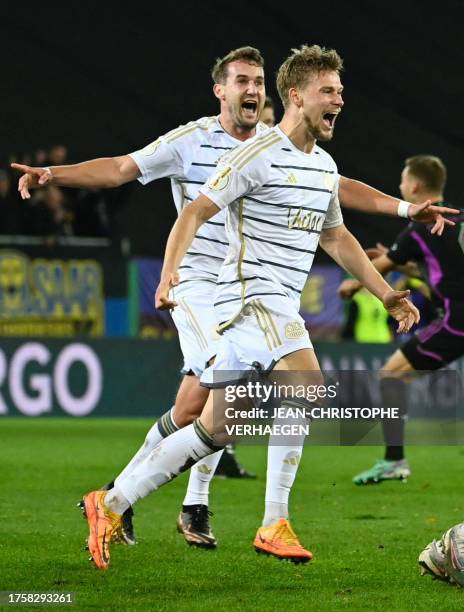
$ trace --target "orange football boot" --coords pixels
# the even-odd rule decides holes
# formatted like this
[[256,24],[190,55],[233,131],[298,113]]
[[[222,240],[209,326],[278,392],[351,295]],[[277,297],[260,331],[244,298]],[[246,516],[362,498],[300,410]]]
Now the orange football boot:
[[257,532],[254,542],[255,550],[259,553],[271,555],[281,559],[286,559],[296,563],[304,563],[308,562],[313,558],[313,554],[302,546],[287,519],[281,518],[279,521],[267,527],[260,527]]
[[110,561],[109,543],[110,543],[113,531],[120,529],[121,515],[108,510],[104,503],[104,499],[106,495],[107,491],[93,491],[84,497],[85,512],[89,527],[88,548],[95,564],[98,569],[108,569]]

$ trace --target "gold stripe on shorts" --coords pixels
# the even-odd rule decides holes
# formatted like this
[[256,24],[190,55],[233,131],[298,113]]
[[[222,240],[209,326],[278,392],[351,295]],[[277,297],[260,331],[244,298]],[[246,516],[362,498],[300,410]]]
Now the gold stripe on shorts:
[[255,303],[251,301],[250,305],[253,310],[260,328],[263,332],[266,340],[267,345],[269,350],[272,351],[272,341],[273,339],[270,331],[269,326],[266,322],[261,311],[259,311]]
[[199,342],[200,348],[203,350],[207,349],[208,345],[206,338],[203,333],[200,326],[193,313],[193,312],[183,297],[180,301],[187,315],[187,319],[189,320],[190,327],[196,336]]
[[275,324],[272,316],[260,299],[256,300],[256,305],[261,311],[265,317],[268,322],[271,331],[271,335],[273,338],[275,344],[275,348],[279,347],[282,343],[277,328]]

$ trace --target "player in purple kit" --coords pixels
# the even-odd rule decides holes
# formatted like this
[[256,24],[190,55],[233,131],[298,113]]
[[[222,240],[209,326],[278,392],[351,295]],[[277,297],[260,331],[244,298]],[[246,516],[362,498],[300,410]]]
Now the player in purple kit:
[[[434,321],[420,330],[391,356],[383,368],[381,382],[383,405],[405,406],[405,379],[409,380],[413,372],[438,370],[464,355],[464,285],[463,281],[464,257],[464,212],[452,218],[455,223],[444,240],[432,235],[425,226],[413,222],[399,234],[389,252],[371,261],[382,274],[411,261],[416,262],[420,271],[426,278],[432,293],[432,300],[438,315]],[[438,206],[444,203],[443,195],[446,179],[446,167],[439,158],[429,155],[417,155],[406,160],[402,175],[400,189],[403,197],[412,202],[428,199]],[[464,522],[448,530],[440,540],[431,542],[419,556],[419,563],[425,573],[464,585]],[[405,418],[382,421],[386,448],[385,458],[379,461],[371,468],[354,477],[355,484],[361,485],[406,478],[412,474],[404,453],[404,438]],[[350,297],[361,285],[356,281],[348,280],[341,284],[340,292],[343,297]]]

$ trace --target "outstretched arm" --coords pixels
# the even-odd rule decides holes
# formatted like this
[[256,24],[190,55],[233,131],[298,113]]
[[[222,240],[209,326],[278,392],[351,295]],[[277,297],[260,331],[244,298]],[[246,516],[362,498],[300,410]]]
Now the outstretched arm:
[[169,292],[171,288],[177,285],[179,281],[178,274],[178,268],[182,260],[194,238],[200,226],[221,210],[209,198],[202,194],[198,198],[186,206],[182,211],[171,230],[168,238],[160,281],[155,296],[155,307],[161,310],[172,309],[178,304],[169,299]]
[[442,214],[458,214],[459,210],[433,205],[429,200],[421,204],[404,203],[410,206],[400,206],[401,200],[392,197],[359,181],[341,176],[339,184],[339,195],[340,203],[344,207],[369,213],[384,214],[391,216],[403,216],[417,222],[429,224],[434,223],[430,233],[442,235],[445,225],[455,225],[453,221],[445,218]]
[[384,306],[391,316],[399,322],[398,332],[408,331],[414,323],[419,322],[419,313],[416,307],[406,299],[410,291],[394,291],[372,264],[359,243],[343,224],[335,228],[323,230],[321,234],[320,245],[338,264],[354,276],[372,293],[382,301]]
[[12,163],[11,167],[22,173],[18,183],[18,189],[23,199],[30,199],[30,189],[42,187],[48,184],[52,184],[69,187],[86,188],[105,188],[116,187],[140,177],[140,171],[137,165],[129,155],[116,157],[94,159],[77,164],[48,167],[44,168],[27,166],[22,164]]

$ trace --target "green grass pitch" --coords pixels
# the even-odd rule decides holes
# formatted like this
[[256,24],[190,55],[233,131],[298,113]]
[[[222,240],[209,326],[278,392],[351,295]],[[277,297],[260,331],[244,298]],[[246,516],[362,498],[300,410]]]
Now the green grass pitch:
[[351,484],[351,476],[380,456],[380,447],[339,448],[307,445],[291,501],[292,522],[302,542],[314,552],[315,560],[304,567],[257,555],[250,545],[262,515],[265,478],[265,447],[240,446],[238,453],[242,463],[259,474],[258,481],[213,480],[209,507],[214,511],[213,526],[220,545],[216,552],[189,548],[174,528],[186,482],[185,474],[138,504],[135,519],[140,543],[134,547],[112,546],[112,565],[107,573],[95,570],[83,548],[87,527],[75,505],[82,494],[112,478],[139,446],[151,422],[141,419],[114,420],[18,419],[0,420],[1,499],[0,538],[0,591],[75,592],[76,604],[66,609],[83,610],[353,610],[461,610],[464,606],[464,591],[420,575],[416,559],[423,547],[446,528],[464,519],[462,480],[464,457],[460,447],[411,447],[407,452],[414,474],[407,484],[395,482],[360,489]]

